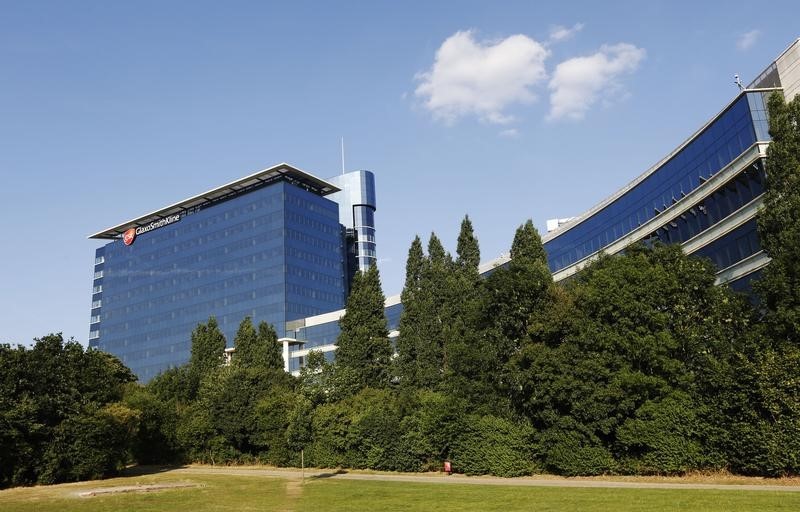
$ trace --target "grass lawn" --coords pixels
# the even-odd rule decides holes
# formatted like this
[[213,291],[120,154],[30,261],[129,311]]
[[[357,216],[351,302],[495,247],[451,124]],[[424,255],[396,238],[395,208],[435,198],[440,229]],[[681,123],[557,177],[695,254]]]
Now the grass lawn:
[[[510,512],[517,511],[646,511],[650,512],[684,510],[721,511],[800,511],[800,493],[763,491],[677,490],[524,487],[320,479],[307,481],[302,487],[298,481],[255,476],[223,475],[185,475],[165,473],[45,487],[21,488],[0,491],[0,512],[37,511],[189,511],[194,512],[217,511],[393,511],[460,511],[465,510]],[[116,486],[171,484],[195,484],[199,487],[168,489],[144,493],[130,492],[80,498],[81,492]]]

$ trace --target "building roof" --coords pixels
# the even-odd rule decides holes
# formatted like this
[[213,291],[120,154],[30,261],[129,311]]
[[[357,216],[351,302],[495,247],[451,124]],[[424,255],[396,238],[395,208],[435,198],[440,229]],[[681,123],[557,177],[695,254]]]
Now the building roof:
[[281,163],[206,192],[112,227],[106,229],[89,236],[90,239],[118,239],[128,229],[146,225],[172,215],[184,213],[188,210],[222,200],[251,188],[282,180],[295,184],[323,197],[341,190],[331,183],[290,165],[286,163]]

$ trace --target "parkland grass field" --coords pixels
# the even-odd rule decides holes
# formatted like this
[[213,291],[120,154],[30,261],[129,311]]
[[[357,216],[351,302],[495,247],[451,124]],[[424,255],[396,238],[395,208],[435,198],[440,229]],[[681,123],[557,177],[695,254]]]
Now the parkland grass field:
[[0,490],[0,509],[4,512],[53,511],[181,511],[194,512],[217,511],[462,511],[649,511],[701,510],[706,511],[800,511],[800,492],[789,490],[765,490],[739,489],[734,485],[724,489],[660,488],[587,488],[575,481],[554,481],[551,486],[528,485],[520,481],[485,483],[452,483],[444,478],[432,479],[428,482],[400,481],[390,476],[381,480],[341,479],[334,473],[306,478],[265,476],[261,473],[231,470],[217,473],[169,471],[81,483]]

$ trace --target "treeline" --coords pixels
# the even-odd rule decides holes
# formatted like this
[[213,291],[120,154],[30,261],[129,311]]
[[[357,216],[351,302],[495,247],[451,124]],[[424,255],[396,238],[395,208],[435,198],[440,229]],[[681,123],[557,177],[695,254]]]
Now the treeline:
[[774,476],[800,474],[800,129],[800,99],[786,105],[775,95],[769,102],[772,137],[764,205],[758,220],[762,246],[772,259],[749,300],[714,282],[716,270],[709,261],[686,256],[678,246],[633,245],[617,256],[603,256],[563,283],[553,283],[539,235],[530,220],[518,228],[511,246],[511,262],[483,277],[478,275],[479,245],[468,218],[463,219],[454,257],[433,234],[425,247],[417,237],[409,248],[398,338],[389,338],[377,268],[356,275],[341,326],[335,363],[312,351],[298,379],[285,373],[278,339],[271,326],[243,321],[234,341],[236,352],[230,365],[223,364],[225,340],[213,318],[193,331],[191,361],[184,367],[169,370],[144,386],[132,382],[133,375],[112,357],[50,335],[30,349],[0,348],[0,486],[70,480],[106,475],[127,463],[206,462],[215,464],[250,463],[299,466],[302,457],[309,466],[412,471],[437,470],[448,459],[456,472],[510,476],[547,472],[565,475],[626,474],[680,474],[695,470],[725,470],[740,474]]

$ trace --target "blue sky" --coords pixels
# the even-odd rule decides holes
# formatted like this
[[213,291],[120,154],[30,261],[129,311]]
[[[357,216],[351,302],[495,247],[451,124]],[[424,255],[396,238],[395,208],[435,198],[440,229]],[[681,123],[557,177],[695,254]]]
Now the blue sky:
[[87,342],[93,255],[99,242],[85,239],[90,234],[284,160],[324,178],[341,172],[340,137],[344,137],[347,170],[368,169],[376,173],[378,193],[377,230],[380,267],[387,296],[401,291],[407,249],[414,235],[435,231],[452,251],[462,215],[472,217],[485,261],[507,251],[516,226],[531,217],[542,232],[546,218],[578,215],[633,179],[679,144],[735,97],[734,72],[748,83],[799,35],[795,2],[382,2],[53,2],[0,0],[0,282],[0,342],[25,343],[55,330]]

